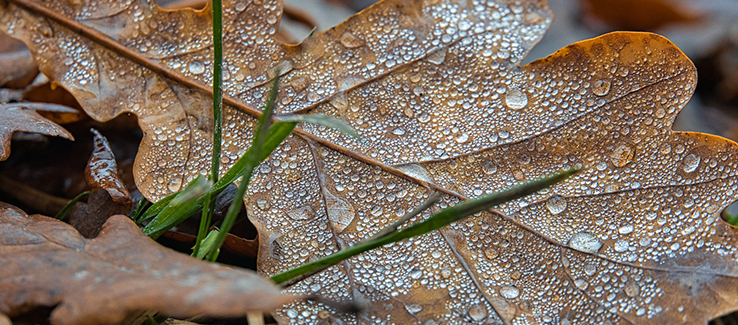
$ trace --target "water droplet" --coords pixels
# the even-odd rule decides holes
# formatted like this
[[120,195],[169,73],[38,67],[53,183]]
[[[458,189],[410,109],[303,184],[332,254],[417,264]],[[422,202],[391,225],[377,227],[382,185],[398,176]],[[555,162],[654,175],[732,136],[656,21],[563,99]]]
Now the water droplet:
[[413,279],[419,279],[422,277],[423,273],[423,271],[422,270],[418,268],[414,268],[414,269],[410,271],[409,276]]
[[573,249],[588,253],[596,254],[602,246],[602,243],[593,235],[589,233],[585,232],[581,232],[573,235],[567,244]]
[[626,235],[632,233],[634,230],[634,226],[630,224],[626,224],[628,225],[624,225],[618,228],[618,232],[623,235]]
[[171,179],[168,185],[168,189],[173,192],[179,191],[182,185],[182,179],[176,177]]
[[403,135],[407,132],[406,131],[404,127],[396,127],[392,132],[393,134],[398,135]]
[[613,163],[616,167],[622,167],[626,165],[632,161],[635,155],[635,151],[631,146],[627,145],[620,145],[613,151],[611,155],[611,159]]
[[498,253],[497,249],[491,247],[485,250],[484,249],[484,253],[487,258],[491,260],[497,258],[499,255],[499,251]]
[[306,205],[297,208],[293,210],[287,212],[287,216],[294,220],[307,220],[312,219],[315,215],[315,214],[311,206]]
[[431,52],[426,58],[427,61],[432,63],[436,65],[440,65],[441,64],[445,61],[446,55],[446,51],[445,47],[440,49],[431,49],[430,52]]
[[480,304],[476,304],[472,306],[468,309],[468,314],[470,318],[475,321],[480,321],[486,318],[487,316],[487,310],[485,306]]
[[441,252],[436,250],[437,251],[433,251],[431,254],[432,257],[437,259],[441,257],[442,256]]
[[354,35],[350,32],[347,31],[342,35],[340,39],[340,43],[344,46],[348,48],[354,48],[362,46],[364,43],[363,41]]
[[256,200],[256,204],[260,209],[265,210],[269,209],[270,208],[270,204],[268,200],[260,199],[258,200]]
[[513,299],[517,298],[520,294],[519,290],[516,287],[512,286],[503,286],[499,291],[501,296],[502,296],[507,299]]
[[630,297],[636,297],[640,295],[640,287],[636,282],[632,281],[629,281],[625,284],[624,288],[624,292]]
[[397,169],[412,177],[431,183],[434,183],[435,181],[425,168],[417,164],[406,164],[397,166]]
[[611,85],[610,81],[604,80],[598,80],[594,82],[592,90],[595,95],[599,96],[603,96],[608,94],[610,90],[610,85]]
[[205,65],[200,61],[197,60],[190,62],[188,66],[189,71],[194,74],[200,74],[204,73],[205,69]]
[[491,161],[488,161],[484,163],[482,167],[484,172],[489,175],[489,174],[493,174],[497,171],[497,167],[495,163]]
[[621,239],[617,241],[616,241],[614,245],[614,250],[617,252],[624,252],[628,250],[629,246],[629,242],[625,240]]
[[246,8],[246,3],[244,2],[239,2],[235,4],[234,9],[239,12],[243,12]]
[[689,173],[693,172],[697,169],[699,165],[701,160],[700,156],[698,156],[692,153],[690,153],[683,159],[682,163],[682,167],[684,171]]
[[567,205],[567,203],[566,199],[560,196],[556,195],[554,195],[549,198],[546,203],[546,206],[551,213],[554,214],[558,214],[562,212],[566,209]]
[[652,239],[649,237],[641,237],[639,240],[639,244],[644,247],[647,246],[648,246],[652,243]]
[[327,190],[323,191],[326,203],[326,212],[335,230],[339,233],[343,231],[351,224],[355,217],[355,211],[352,205],[340,198],[334,195]]
[[507,91],[505,98],[505,103],[510,109],[518,110],[525,107],[528,103],[528,98],[526,94],[520,90],[516,88],[512,88]]
[[574,282],[575,286],[581,290],[586,290],[589,284],[586,280],[580,279],[575,279]]
[[422,311],[422,306],[417,304],[411,304],[405,306],[406,310],[411,314],[416,314]]
[[381,206],[377,205],[376,205],[371,208],[370,212],[373,216],[377,217],[381,216],[383,212],[383,208]]
[[460,133],[462,134],[457,135],[455,139],[457,143],[464,143],[468,141],[469,140],[469,136],[466,132]]

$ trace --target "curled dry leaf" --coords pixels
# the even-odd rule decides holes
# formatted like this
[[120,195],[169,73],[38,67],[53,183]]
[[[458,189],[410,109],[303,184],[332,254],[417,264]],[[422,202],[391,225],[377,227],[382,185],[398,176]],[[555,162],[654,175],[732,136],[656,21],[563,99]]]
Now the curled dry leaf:
[[70,226],[52,218],[36,215],[28,216],[18,209],[0,202],[0,261],[2,265],[0,288],[0,313],[12,316],[38,306],[55,307],[51,315],[51,324],[60,325],[110,324],[120,322],[133,312],[144,310],[154,310],[170,316],[184,318],[204,314],[225,317],[243,316],[250,311],[270,311],[292,298],[281,294],[279,289],[268,280],[248,270],[240,270],[201,261],[163,247],[141,233],[140,229],[126,216],[118,215],[110,218],[97,238],[89,240],[84,238]]
[[37,113],[39,111],[62,113],[76,113],[77,111],[71,108],[64,106],[52,104],[36,103],[12,103],[10,104],[0,104],[0,161],[6,160],[10,154],[10,147],[11,137],[14,132],[25,132],[36,133],[54,136],[59,136],[68,139],[73,140],[73,136],[67,130],[55,123],[48,120]]
[[106,138],[95,129],[91,129],[93,136],[93,150],[85,170],[85,178],[89,186],[107,191],[113,201],[119,204],[131,203],[131,198],[126,186],[118,175],[117,163],[113,152]]
[[[314,293],[338,300],[365,302],[369,309],[357,315],[340,314],[319,303],[293,303],[275,314],[280,321],[297,323],[329,321],[407,323],[609,323],[630,324],[700,323],[738,307],[738,245],[735,229],[720,221],[719,211],[738,197],[735,187],[738,144],[710,135],[669,130],[674,118],[691,96],[696,82],[695,68],[677,47],[660,36],[643,33],[616,33],[577,43],[523,67],[519,63],[548,27],[552,18],[544,1],[384,1],[295,47],[273,41],[281,9],[281,1],[225,1],[225,118],[223,168],[227,168],[247,148],[254,122],[275,68],[283,72],[279,112],[318,113],[345,119],[366,141],[359,141],[325,127],[306,125],[294,133],[255,173],[247,202],[248,215],[260,230],[260,269],[270,275],[323,256],[364,239],[424,201],[433,191],[445,194],[442,201],[427,212],[572,166],[585,166],[585,171],[543,193],[499,207],[502,213],[489,212],[433,233],[363,254],[289,287],[289,292]],[[28,0],[12,0],[0,13],[0,27],[25,40],[46,73],[69,89],[92,117],[104,120],[126,111],[137,114],[145,135],[137,161],[137,185],[146,196],[154,200],[177,189],[209,167],[211,54],[210,21],[206,13],[191,11],[164,12],[150,2],[35,2]]]

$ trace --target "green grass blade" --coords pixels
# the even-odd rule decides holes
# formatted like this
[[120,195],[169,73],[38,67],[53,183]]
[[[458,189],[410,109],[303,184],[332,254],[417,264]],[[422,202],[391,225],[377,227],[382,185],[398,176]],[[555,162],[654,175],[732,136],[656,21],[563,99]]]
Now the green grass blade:
[[391,243],[421,235],[436,230],[449,224],[506,202],[517,199],[536,192],[560,182],[579,171],[579,169],[569,169],[541,179],[515,186],[503,191],[490,194],[471,200],[465,201],[436,213],[424,221],[412,225],[374,240],[363,242],[357,245],[318,260],[304,264],[295,268],[274,275],[270,278],[279,285],[317,272],[351,257],[355,256],[372,249]]
[[139,220],[144,214],[147,209],[151,206],[151,202],[149,201],[144,197],[142,197],[137,204],[136,208],[134,210],[130,215],[130,217],[137,225],[141,225]]
[[268,133],[272,124],[271,120],[273,115],[278,91],[279,75],[279,71],[277,71],[273,80],[269,94],[262,114],[257,124],[253,141],[250,149],[254,149],[253,153],[247,156],[246,164],[241,174],[241,180],[234,198],[221,225],[219,233],[214,240],[214,244],[207,253],[207,260],[212,262],[217,259],[219,249],[236,220],[238,214],[243,204],[243,198],[247,189],[254,170],[268,155],[263,155],[261,151],[266,142]]
[[200,250],[196,252],[193,251],[193,256],[199,259],[203,259],[208,252],[218,249],[214,247],[216,242],[215,240],[219,233],[219,230],[211,230],[207,235],[202,241]]
[[79,194],[69,201],[55,216],[56,219],[61,220],[65,220],[72,209],[76,203],[91,193],[88,191],[86,191]]
[[309,123],[318,124],[333,128],[345,133],[354,138],[360,139],[359,135],[349,124],[342,120],[330,116],[319,114],[287,114],[276,117],[281,121],[286,122]]

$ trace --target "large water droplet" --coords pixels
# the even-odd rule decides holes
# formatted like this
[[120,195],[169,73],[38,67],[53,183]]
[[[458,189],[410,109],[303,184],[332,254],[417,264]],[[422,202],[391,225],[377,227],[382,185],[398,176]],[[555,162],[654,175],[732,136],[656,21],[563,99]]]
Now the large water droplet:
[[427,170],[421,166],[417,164],[406,164],[397,166],[397,169],[412,177],[431,183],[435,182],[434,180]]
[[294,220],[307,220],[312,219],[315,215],[315,214],[311,206],[306,205],[297,208],[293,210],[287,212],[287,216]]
[[634,281],[628,281],[625,285],[623,291],[630,297],[636,297],[640,295],[640,286]]
[[627,224],[618,228],[618,232],[623,235],[626,235],[632,233],[634,230],[634,226],[631,224]]
[[502,296],[507,299],[513,299],[517,298],[520,294],[520,292],[516,287],[512,286],[502,286],[499,291],[501,296]]
[[415,314],[419,313],[423,309],[421,305],[415,304],[411,304],[405,306],[406,309],[409,313],[414,315]]
[[683,159],[682,163],[682,167],[684,171],[690,173],[690,172],[694,172],[698,167],[701,161],[701,160],[700,156],[698,156],[692,153],[690,153]]
[[436,65],[440,65],[441,64],[445,61],[446,55],[446,49],[444,48],[440,48],[442,49],[438,49],[434,50],[433,49],[429,50],[432,51],[426,58],[426,60]]
[[505,103],[510,109],[518,110],[525,107],[528,103],[528,98],[526,94],[520,90],[516,88],[512,88],[507,91],[505,98]]
[[176,177],[171,179],[168,185],[169,190],[173,192],[179,191],[182,185],[182,179]]
[[560,196],[556,195],[554,195],[547,200],[546,205],[549,211],[553,214],[558,214],[562,212],[566,209],[567,205],[567,203],[566,199]]
[[205,65],[200,61],[196,60],[191,62],[190,62],[188,66],[189,71],[194,74],[202,74],[205,70]]
[[326,212],[333,227],[338,233],[342,232],[355,218],[355,211],[352,205],[340,198],[334,195],[327,190],[323,191],[326,202]]
[[617,252],[624,252],[628,250],[629,246],[629,242],[625,240],[621,239],[617,241],[616,241],[614,245],[614,250]]
[[596,80],[593,85],[593,86],[592,90],[595,95],[599,96],[603,96],[609,93],[611,84],[610,81],[604,80]]
[[480,304],[476,304],[472,306],[468,309],[468,314],[471,319],[475,321],[480,321],[486,318],[487,316],[487,310],[485,306]]
[[362,46],[364,43],[363,41],[354,35],[350,32],[347,31],[342,35],[340,39],[340,43],[344,46],[348,48],[354,48]]
[[495,163],[491,161],[488,161],[484,163],[482,167],[484,172],[487,174],[493,174],[497,171],[497,167]]
[[627,145],[620,145],[612,152],[611,156],[611,160],[616,167],[622,167],[626,165],[632,161],[635,155],[635,151],[631,146]]
[[567,244],[573,249],[588,253],[596,254],[602,246],[602,243],[593,235],[589,233],[585,232],[581,232],[573,235]]
[[469,136],[468,133],[464,132],[455,137],[456,142],[459,143],[464,143],[468,141],[469,140]]

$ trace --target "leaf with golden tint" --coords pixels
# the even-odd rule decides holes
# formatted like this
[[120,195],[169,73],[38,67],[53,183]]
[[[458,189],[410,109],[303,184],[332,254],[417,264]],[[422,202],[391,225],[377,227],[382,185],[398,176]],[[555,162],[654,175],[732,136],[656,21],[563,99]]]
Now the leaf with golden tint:
[[[259,267],[265,274],[273,274],[329,254],[366,238],[426,200],[433,191],[445,194],[443,200],[417,219],[461,201],[576,165],[586,170],[549,190],[423,236],[360,255],[289,287],[288,292],[309,293],[368,306],[358,315],[342,314],[320,303],[294,302],[275,313],[282,323],[317,323],[343,320],[349,323],[597,323],[642,324],[699,323],[738,308],[738,244],[736,230],[719,219],[719,211],[738,197],[735,189],[737,144],[711,135],[670,131],[672,120],[689,99],[696,83],[696,69],[678,48],[660,36],[643,33],[615,33],[574,44],[524,67],[518,64],[547,28],[552,18],[544,1],[384,1],[295,47],[274,42],[282,3],[278,1],[225,2],[225,118],[223,169],[246,150],[258,111],[276,69],[282,71],[279,112],[318,113],[344,119],[365,139],[360,141],[321,126],[303,125],[256,171],[246,202],[250,218],[260,231]],[[210,19],[200,11],[162,11],[149,2],[50,2],[40,5],[29,0],[9,0],[0,17],[4,29],[29,43],[43,71],[72,91],[91,116],[104,120],[126,111],[137,114],[145,135],[137,162],[137,183],[146,197],[157,200],[208,169],[210,144]]]
[[120,322],[133,313],[145,310],[154,310],[170,316],[185,318],[203,314],[224,317],[239,317],[251,311],[270,311],[293,298],[280,294],[279,289],[268,280],[248,270],[238,270],[198,260],[163,247],[141,233],[140,229],[126,216],[116,215],[108,220],[97,238],[85,239],[71,226],[55,219],[38,215],[29,216],[16,208],[0,202],[0,261],[2,265],[0,288],[0,316],[21,314],[37,307],[54,307],[51,316],[51,323],[57,325],[111,324]]

